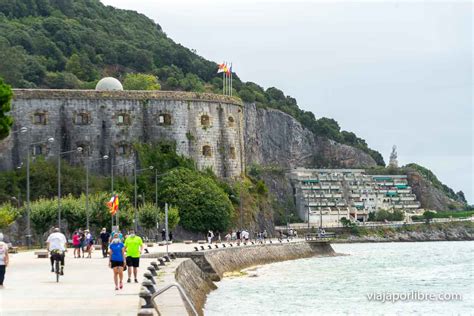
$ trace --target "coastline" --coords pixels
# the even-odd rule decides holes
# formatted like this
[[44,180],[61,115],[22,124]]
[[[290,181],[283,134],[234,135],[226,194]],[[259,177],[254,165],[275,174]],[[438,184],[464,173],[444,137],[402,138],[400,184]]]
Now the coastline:
[[[174,271],[174,277],[176,281],[183,288],[200,315],[203,315],[203,310],[208,294],[217,288],[215,283],[221,280],[226,272],[240,271],[247,268],[277,262],[313,257],[317,257],[338,256],[327,241],[308,242],[304,241],[293,242],[238,246],[194,252],[182,253],[176,253],[176,257],[188,258],[179,264]],[[190,315],[191,313],[190,308],[181,302]]]

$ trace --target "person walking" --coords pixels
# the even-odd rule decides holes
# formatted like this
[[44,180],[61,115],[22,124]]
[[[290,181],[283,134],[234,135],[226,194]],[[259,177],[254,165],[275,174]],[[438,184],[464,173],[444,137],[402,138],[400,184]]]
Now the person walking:
[[126,268],[124,257],[125,259],[125,247],[123,243],[119,237],[119,233],[115,233],[108,249],[108,253],[110,254],[109,266],[113,269],[113,277],[115,286],[115,290],[123,289],[123,273],[125,266]]
[[[82,250],[82,257],[84,258],[85,247],[86,245],[85,241],[86,237],[85,234],[81,228],[79,230],[80,247],[80,253]],[[80,258],[80,255],[79,256]]]
[[8,248],[7,244],[3,241],[4,237],[4,236],[1,232],[0,235],[0,288],[4,287],[3,286],[6,270],[7,265],[8,267],[9,261]]
[[93,247],[93,239],[92,235],[89,230],[85,230],[85,240],[86,250],[88,254],[87,258],[91,258],[91,254]]
[[[106,228],[102,228],[100,235],[101,242],[102,252],[103,257],[106,258],[108,253],[108,249],[109,243],[110,234],[106,231]],[[118,235],[117,233],[117,237],[118,239]]]
[[131,283],[132,267],[133,271],[134,279],[135,283],[138,283],[137,275],[137,271],[139,266],[139,261],[141,254],[143,250],[143,242],[141,238],[135,234],[134,230],[130,230],[128,237],[125,240],[124,244],[126,253],[126,263],[128,267],[128,276],[127,283]]
[[163,228],[161,233],[162,241],[165,241],[166,239],[166,230],[164,229]]
[[80,236],[78,232],[79,231],[75,231],[73,235],[72,240],[74,251],[73,249],[74,258],[80,258],[81,254],[80,255],[81,250],[80,252],[81,245]]

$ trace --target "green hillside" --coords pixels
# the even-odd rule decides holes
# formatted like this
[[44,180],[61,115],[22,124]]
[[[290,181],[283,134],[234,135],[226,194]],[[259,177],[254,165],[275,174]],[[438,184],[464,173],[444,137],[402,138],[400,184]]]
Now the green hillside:
[[[0,75],[7,83],[17,88],[76,88],[89,89],[94,87],[98,79],[104,76],[113,76],[123,80],[128,73],[147,73],[158,77],[162,89],[170,90],[203,91],[219,93],[222,88],[222,78],[217,73],[217,64],[200,57],[192,51],[168,38],[159,25],[152,20],[137,12],[117,9],[104,5],[97,0],[0,0]],[[376,151],[369,148],[364,140],[357,137],[354,133],[343,131],[335,120],[326,118],[316,119],[313,113],[301,110],[298,106],[296,100],[275,87],[264,89],[253,82],[243,82],[234,74],[234,94],[240,96],[245,102],[256,102],[257,106],[276,108],[291,115],[316,134],[363,150],[372,156],[379,165],[384,165],[383,157]]]

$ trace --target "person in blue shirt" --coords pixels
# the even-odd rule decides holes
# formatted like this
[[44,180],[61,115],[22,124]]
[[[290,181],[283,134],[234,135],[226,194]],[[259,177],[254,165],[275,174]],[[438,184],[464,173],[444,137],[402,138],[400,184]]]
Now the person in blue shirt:
[[113,238],[109,246],[109,254],[110,256],[109,265],[113,270],[113,277],[115,285],[115,290],[123,289],[123,273],[125,265],[125,257],[124,253],[125,253],[124,245],[120,238],[118,233],[114,233]]

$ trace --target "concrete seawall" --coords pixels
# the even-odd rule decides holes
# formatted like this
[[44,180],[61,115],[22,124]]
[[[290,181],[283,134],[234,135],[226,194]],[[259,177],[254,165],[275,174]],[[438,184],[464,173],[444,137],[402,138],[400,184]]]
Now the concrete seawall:
[[300,242],[264,244],[265,245],[237,246],[190,253],[175,253],[179,257],[189,257],[189,259],[182,262],[175,270],[175,279],[183,288],[201,315],[206,299],[208,293],[217,288],[213,281],[220,281],[225,272],[236,271],[253,266],[288,260],[292,260],[317,256],[332,256],[336,254],[328,242],[305,242]]

